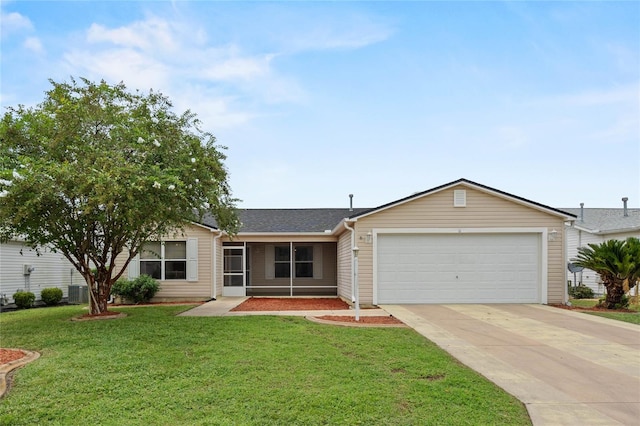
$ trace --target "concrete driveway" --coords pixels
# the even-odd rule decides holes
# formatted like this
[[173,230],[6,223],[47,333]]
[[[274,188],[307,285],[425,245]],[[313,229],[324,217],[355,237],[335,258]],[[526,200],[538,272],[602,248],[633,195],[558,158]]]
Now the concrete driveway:
[[640,425],[640,326],[541,305],[496,305],[383,305],[384,309],[448,352],[464,364],[474,369],[523,402],[526,406],[534,425]]

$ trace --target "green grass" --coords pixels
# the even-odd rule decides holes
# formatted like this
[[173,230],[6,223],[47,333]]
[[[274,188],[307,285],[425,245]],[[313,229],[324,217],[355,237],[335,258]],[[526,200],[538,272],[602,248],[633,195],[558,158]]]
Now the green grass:
[[3,347],[17,347],[41,352],[41,358],[17,371],[10,392],[0,403],[0,425],[44,424],[63,425],[88,424],[113,425],[244,425],[248,424],[279,425],[375,424],[380,425],[448,424],[455,425],[528,425],[530,421],[523,404],[463,365],[410,329],[341,327],[311,323],[300,317],[175,317],[185,306],[114,308],[126,312],[128,318],[102,321],[72,322],[68,319],[83,312],[80,307],[63,307],[20,311],[0,314],[0,333]]
[[[623,312],[585,312],[588,314],[592,315],[626,322],[634,324],[640,324],[640,305],[631,303],[628,309],[636,311],[627,313]],[[587,308],[594,307],[598,303],[598,299],[571,299],[570,301],[573,306]]]

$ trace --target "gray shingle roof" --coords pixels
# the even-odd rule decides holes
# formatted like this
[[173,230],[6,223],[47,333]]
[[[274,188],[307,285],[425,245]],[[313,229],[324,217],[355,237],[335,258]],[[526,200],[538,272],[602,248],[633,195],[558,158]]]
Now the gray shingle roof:
[[[351,211],[347,208],[319,208],[315,209],[239,209],[238,214],[241,224],[240,233],[289,233],[312,232],[324,232],[328,230],[333,230],[343,219],[368,209],[355,209]],[[207,226],[217,229],[217,224],[211,216],[206,216],[201,223]]]
[[565,211],[576,215],[575,225],[582,228],[589,230],[595,233],[607,233],[640,230],[640,209],[628,209],[628,216],[624,217],[624,208],[584,208],[584,221],[581,221],[580,212],[580,208],[561,208]]

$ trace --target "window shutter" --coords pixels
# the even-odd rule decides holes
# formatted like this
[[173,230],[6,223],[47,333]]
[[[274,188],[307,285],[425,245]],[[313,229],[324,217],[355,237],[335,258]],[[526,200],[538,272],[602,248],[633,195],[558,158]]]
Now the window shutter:
[[272,280],[275,278],[275,250],[274,245],[265,245],[265,279]]
[[198,238],[188,238],[186,244],[187,268],[187,281],[193,282],[194,281],[198,281]]
[[128,266],[128,279],[131,280],[135,279],[135,278],[139,277],[140,273],[140,258],[139,254],[132,258]]
[[313,279],[323,279],[323,246],[320,244],[315,244],[313,247]]

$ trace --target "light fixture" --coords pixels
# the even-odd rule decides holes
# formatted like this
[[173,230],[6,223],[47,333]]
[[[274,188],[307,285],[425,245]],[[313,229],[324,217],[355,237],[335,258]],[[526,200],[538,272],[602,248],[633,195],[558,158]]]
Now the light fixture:
[[365,243],[371,243],[372,241],[372,234],[370,230],[366,235],[365,241],[367,242]]
[[352,249],[355,259],[356,258],[358,257],[359,249],[357,246],[354,246]]
[[548,237],[548,241],[555,241],[558,235],[558,231],[555,229],[553,229],[553,230],[549,232]]

